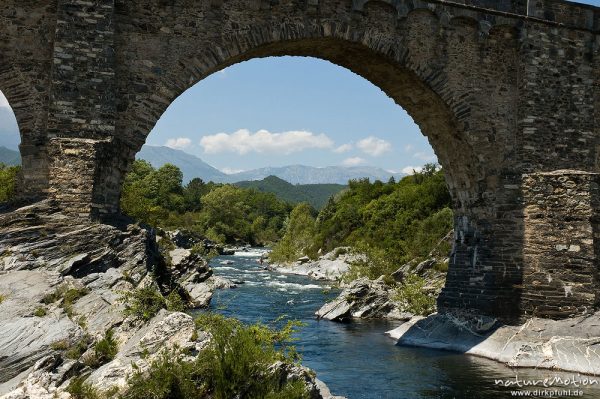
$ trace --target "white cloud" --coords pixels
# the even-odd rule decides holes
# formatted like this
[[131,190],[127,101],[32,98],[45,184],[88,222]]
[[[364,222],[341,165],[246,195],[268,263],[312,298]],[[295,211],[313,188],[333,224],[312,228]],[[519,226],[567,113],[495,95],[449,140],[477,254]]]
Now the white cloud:
[[224,168],[220,169],[220,171],[224,173],[229,175],[238,173],[246,171],[243,169],[235,169],[227,167]]
[[357,143],[357,147],[367,154],[373,156],[377,156],[381,155],[386,152],[390,151],[392,147],[390,143],[382,139],[377,138],[373,136],[370,136],[366,138],[361,140]]
[[418,152],[414,154],[413,157],[423,161],[426,162],[433,162],[437,160],[437,158],[435,154],[420,152]]
[[181,150],[186,148],[190,146],[192,142],[190,138],[181,137],[179,138],[169,139],[166,144],[166,146],[175,149]]
[[0,92],[0,107],[2,107],[6,108],[10,107],[8,101],[2,92]]
[[356,157],[352,157],[344,160],[341,164],[344,166],[348,167],[361,165],[366,163],[366,160],[362,159],[364,158]]
[[349,143],[348,143],[341,145],[333,150],[333,152],[338,153],[344,153],[349,151],[353,149],[353,144]]
[[414,174],[416,172],[421,172],[423,168],[420,166],[408,166],[402,169],[402,173],[404,173],[410,175]]
[[407,152],[411,152],[414,148],[415,147],[411,144],[407,144],[406,146],[405,144],[404,151]]
[[266,130],[260,130],[253,134],[246,129],[241,129],[231,134],[221,133],[202,137],[200,144],[206,153],[213,154],[225,152],[233,152],[242,155],[250,152],[263,153],[270,153],[289,154],[302,151],[308,149],[323,149],[332,148],[334,144],[332,140],[324,134],[316,135],[311,132],[305,131],[288,131],[280,133],[272,133]]

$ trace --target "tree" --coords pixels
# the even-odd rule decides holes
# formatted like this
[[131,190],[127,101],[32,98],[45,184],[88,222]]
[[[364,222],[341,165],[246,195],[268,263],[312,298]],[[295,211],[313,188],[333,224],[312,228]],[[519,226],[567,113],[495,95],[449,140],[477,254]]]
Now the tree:
[[286,224],[285,233],[282,239],[273,249],[271,255],[271,259],[278,261],[292,261],[303,255],[315,258],[316,254],[314,237],[316,233],[316,225],[312,207],[306,203],[301,203],[293,209]]
[[19,166],[7,166],[1,163],[0,164],[0,203],[4,202],[8,202],[13,200],[16,192],[17,186],[18,175],[21,169]]

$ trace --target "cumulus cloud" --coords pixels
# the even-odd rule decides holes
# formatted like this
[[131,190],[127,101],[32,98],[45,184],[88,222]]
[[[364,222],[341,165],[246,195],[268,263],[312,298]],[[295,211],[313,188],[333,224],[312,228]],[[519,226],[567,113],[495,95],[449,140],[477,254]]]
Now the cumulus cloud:
[[391,150],[391,143],[373,136],[370,136],[361,140],[357,143],[357,147],[365,153],[372,156],[378,156],[382,154]]
[[420,166],[408,166],[402,169],[402,173],[404,173],[410,175],[414,174],[416,172],[421,172],[423,168]]
[[242,169],[237,169],[226,167],[219,170],[222,172],[229,175],[243,172],[246,170]]
[[431,153],[418,152],[414,154],[413,157],[423,161],[426,162],[433,162],[437,160],[437,159],[436,155]]
[[220,133],[213,135],[205,136],[201,139],[200,144],[206,153],[213,154],[227,152],[233,152],[242,155],[252,152],[261,153],[270,153],[289,154],[302,151],[308,149],[326,149],[331,148],[335,145],[332,140],[324,134],[315,135],[314,133],[306,131],[288,131],[280,133],[272,133],[266,130],[260,130],[255,133],[252,133],[246,129],[242,129],[230,134],[224,133]]
[[192,142],[191,139],[184,137],[179,137],[181,138],[176,138],[170,139],[167,141],[166,146],[175,149],[181,150],[186,148],[190,146]]
[[353,149],[353,145],[351,143],[347,143],[339,146],[333,150],[333,152],[338,153],[344,153],[352,150]]
[[342,161],[342,165],[348,167],[361,165],[366,163],[366,160],[362,159],[364,158],[356,157],[350,157],[352,158],[348,158]]
[[0,108],[2,107],[6,108],[10,106],[9,105],[8,101],[2,92],[0,90]]

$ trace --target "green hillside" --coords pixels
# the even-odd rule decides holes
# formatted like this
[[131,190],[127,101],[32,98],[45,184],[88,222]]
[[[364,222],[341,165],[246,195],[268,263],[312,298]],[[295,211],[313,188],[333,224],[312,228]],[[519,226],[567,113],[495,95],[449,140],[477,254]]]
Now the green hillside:
[[233,184],[243,188],[252,188],[262,192],[267,192],[275,194],[280,199],[292,203],[307,202],[318,210],[324,207],[330,197],[344,190],[348,186],[337,184],[316,184],[294,185],[275,176],[268,176],[262,180],[252,181],[242,181]]
[[7,165],[13,166],[14,165],[20,165],[21,161],[20,153],[17,151],[11,150],[5,147],[1,146],[0,147],[0,163]]

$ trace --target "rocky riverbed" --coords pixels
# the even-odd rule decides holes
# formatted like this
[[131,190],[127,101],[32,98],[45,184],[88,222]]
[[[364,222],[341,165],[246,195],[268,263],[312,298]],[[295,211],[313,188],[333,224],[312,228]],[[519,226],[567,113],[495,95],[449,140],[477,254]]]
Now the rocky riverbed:
[[[161,249],[153,231],[132,223],[126,219],[112,221],[108,224],[65,216],[49,201],[0,214],[0,398],[70,398],[66,390],[73,378],[83,376],[86,383],[100,391],[113,393],[127,390],[127,378],[134,370],[143,372],[155,358],[175,347],[187,353],[199,353],[211,337],[197,329],[191,316],[182,312],[163,309],[145,321],[125,313],[124,294],[138,289],[149,288],[166,296],[168,292],[176,291],[185,305],[192,307],[207,307],[216,288],[232,288],[236,285],[221,277],[214,276],[206,261],[191,249],[179,247],[172,241]],[[322,398],[331,396],[307,369],[280,370],[283,377],[304,380],[312,398]],[[109,359],[100,359],[95,345],[109,335],[116,343],[116,353]]]

